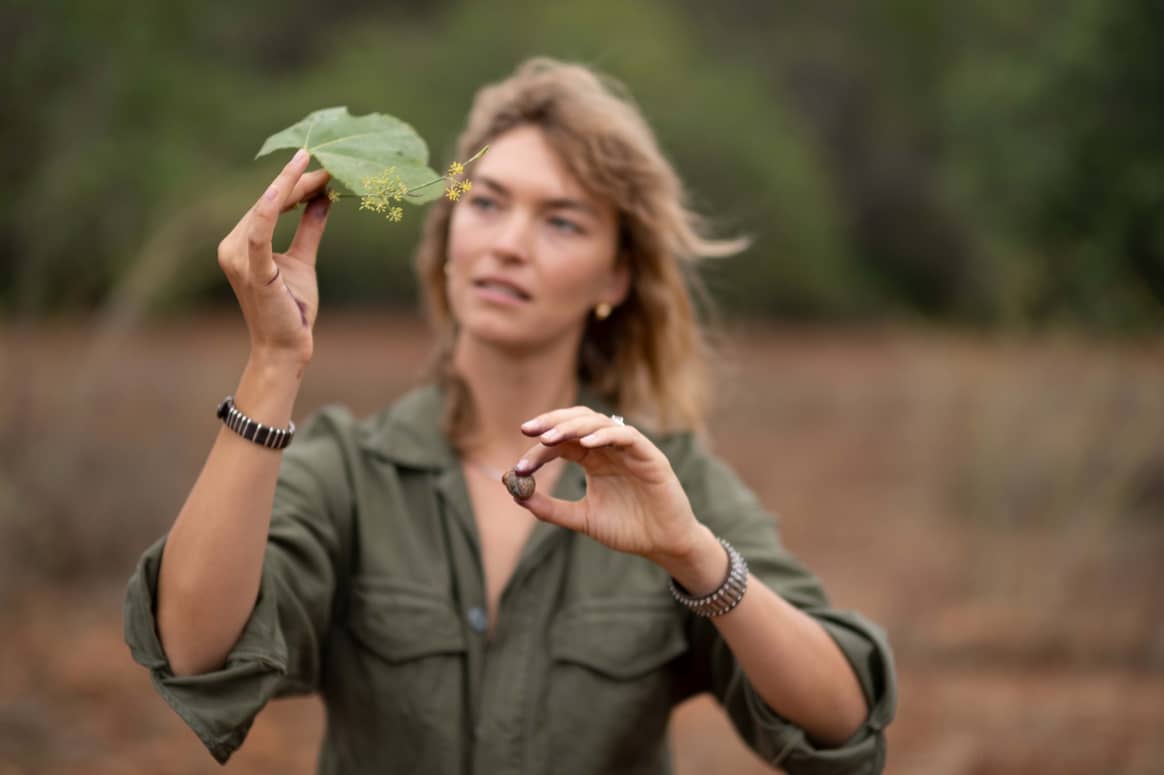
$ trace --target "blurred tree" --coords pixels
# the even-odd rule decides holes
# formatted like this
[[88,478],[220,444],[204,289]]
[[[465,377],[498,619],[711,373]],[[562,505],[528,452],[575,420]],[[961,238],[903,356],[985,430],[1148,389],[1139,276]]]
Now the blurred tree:
[[[601,1],[567,5],[524,1],[415,3],[336,2],[324,12],[305,2],[262,0],[244,6],[178,0],[162,5],[135,0],[97,6],[73,0],[47,5],[15,0],[0,10],[0,42],[7,52],[0,171],[16,194],[0,215],[0,312],[36,315],[122,301],[163,309],[230,297],[213,259],[214,247],[280,164],[280,159],[251,160],[262,138],[317,108],[347,104],[353,112],[386,111],[408,119],[431,143],[436,165],[447,159],[475,89],[535,53],[588,62],[628,83],[691,188],[696,204],[723,233],[749,233],[756,244],[746,255],[708,265],[709,284],[733,311],[827,319],[913,317],[1022,324],[1068,321],[1108,328],[1158,325],[1164,318],[1164,151],[1158,142],[1164,123],[1164,55],[1153,39],[1164,11],[1150,0],[1108,4],[1095,0],[987,0],[971,5],[902,0],[860,5],[730,0],[717,4]],[[322,291],[336,303],[409,303],[415,298],[409,263],[420,215],[394,228],[339,206],[320,261]]]
[[1164,51],[1155,38],[1164,21],[1164,6],[1150,0],[1105,3],[1098,0],[1081,0],[1068,4],[995,1],[964,18],[969,33],[950,83],[950,133],[958,148],[954,167],[968,206],[982,211],[982,226],[994,239],[1000,297],[1011,319],[1034,322],[1070,320],[1107,329],[1144,326],[1164,320],[1164,92]]

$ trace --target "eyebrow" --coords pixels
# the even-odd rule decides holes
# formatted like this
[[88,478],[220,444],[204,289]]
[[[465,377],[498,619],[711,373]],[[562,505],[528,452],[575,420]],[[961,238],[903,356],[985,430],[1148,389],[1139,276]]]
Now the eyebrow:
[[[542,205],[552,209],[562,209],[575,210],[598,218],[598,211],[594,206],[584,201],[566,197],[543,200]],[[474,182],[478,182],[504,196],[511,196],[511,191],[497,180],[487,177],[474,177]]]

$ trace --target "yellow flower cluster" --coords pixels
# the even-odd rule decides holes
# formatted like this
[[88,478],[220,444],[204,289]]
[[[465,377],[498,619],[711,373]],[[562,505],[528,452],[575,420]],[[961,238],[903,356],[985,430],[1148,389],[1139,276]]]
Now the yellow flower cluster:
[[361,196],[360,209],[383,214],[392,222],[399,222],[403,216],[402,208],[393,205],[394,202],[401,202],[409,191],[408,186],[404,183],[396,172],[394,167],[388,167],[378,176],[365,178],[361,181],[364,192]]
[[464,164],[460,162],[454,161],[449,165],[448,172],[446,177],[449,181],[449,185],[445,191],[445,197],[449,200],[454,202],[459,200],[462,194],[467,193],[472,187],[472,182],[468,179],[461,180],[460,178],[464,173]]
[[[448,186],[444,192],[444,196],[451,201],[456,201],[472,189],[472,182],[464,176],[466,166],[480,158],[487,150],[489,146],[485,146],[469,159],[463,162],[455,161],[450,164],[446,174],[438,176],[429,181],[410,188],[402,180],[394,167],[388,167],[380,175],[363,178],[361,182],[363,193],[359,195],[361,200],[360,209],[383,214],[390,222],[400,222],[403,218],[403,209],[396,204],[403,201],[406,196],[413,195],[420,190],[446,182]],[[327,194],[329,199],[334,202],[343,197],[356,196],[356,194],[341,194],[330,189]]]

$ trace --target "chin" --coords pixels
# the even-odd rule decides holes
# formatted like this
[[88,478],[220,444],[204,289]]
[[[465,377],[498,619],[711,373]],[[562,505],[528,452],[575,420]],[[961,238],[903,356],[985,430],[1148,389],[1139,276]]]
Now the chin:
[[504,320],[489,316],[476,317],[471,316],[461,322],[459,334],[514,354],[531,353],[543,350],[557,342],[571,337],[571,330],[556,330],[554,326],[528,321]]
[[493,344],[517,345],[531,337],[532,332],[529,323],[497,315],[472,313],[458,317],[460,334],[474,339]]

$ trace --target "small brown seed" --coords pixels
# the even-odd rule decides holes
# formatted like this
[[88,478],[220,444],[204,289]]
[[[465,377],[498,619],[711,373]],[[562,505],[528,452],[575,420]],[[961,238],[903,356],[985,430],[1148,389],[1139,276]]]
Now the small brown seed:
[[519,499],[525,500],[532,496],[535,490],[535,479],[531,476],[518,475],[514,469],[509,469],[502,477],[502,481],[512,496]]

